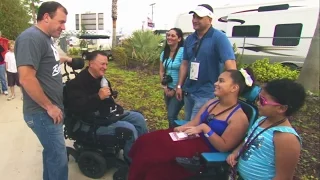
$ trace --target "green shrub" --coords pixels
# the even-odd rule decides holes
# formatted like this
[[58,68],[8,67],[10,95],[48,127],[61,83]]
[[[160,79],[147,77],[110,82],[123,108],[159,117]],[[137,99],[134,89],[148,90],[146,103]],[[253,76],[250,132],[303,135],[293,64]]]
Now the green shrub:
[[160,44],[163,39],[160,35],[156,35],[151,31],[143,31],[140,30],[133,32],[132,36],[126,40],[124,40],[122,45],[125,49],[128,57],[132,57],[131,58],[136,60],[141,63],[145,66],[150,66],[148,65],[154,66],[159,60],[160,53],[162,49],[160,45]]
[[265,58],[264,59],[255,61],[255,62],[248,66],[253,70],[256,80],[260,82],[268,82],[275,79],[287,78],[290,79],[295,80],[298,78],[299,72],[295,70],[290,70],[290,68],[286,66],[284,66],[280,63],[271,63],[270,64],[269,59]]
[[80,49],[72,47],[72,48],[69,49],[68,52],[69,55],[80,55]]
[[121,47],[116,47],[112,49],[112,58],[116,61],[121,65],[127,67],[128,63],[128,57],[126,53],[125,48]]

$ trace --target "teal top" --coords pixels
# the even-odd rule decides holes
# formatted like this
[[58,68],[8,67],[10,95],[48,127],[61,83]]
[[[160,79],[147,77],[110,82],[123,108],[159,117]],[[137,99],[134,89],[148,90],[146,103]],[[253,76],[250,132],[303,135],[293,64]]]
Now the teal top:
[[173,89],[177,86],[179,75],[180,66],[182,62],[183,58],[183,54],[184,48],[182,47],[180,47],[176,55],[174,60],[171,60],[173,59],[169,57],[167,60],[163,60],[164,51],[163,53],[163,50],[160,56],[160,60],[162,63],[164,68],[166,64],[167,62],[167,65],[166,74],[171,76],[173,80],[172,82],[168,84],[168,87]]
[[[293,128],[285,126],[276,126],[267,130],[260,135],[256,139],[249,148],[239,159],[238,166],[238,170],[241,176],[245,180],[271,180],[274,178],[276,170],[275,165],[275,148],[273,140],[274,132],[276,131],[284,133],[289,133],[293,134],[298,138],[301,144],[301,138]],[[254,128],[258,126],[260,122],[267,117],[260,117],[253,125],[247,134],[250,135]],[[265,128],[258,127],[254,133],[252,137],[254,137]],[[247,136],[245,140],[247,140]]]

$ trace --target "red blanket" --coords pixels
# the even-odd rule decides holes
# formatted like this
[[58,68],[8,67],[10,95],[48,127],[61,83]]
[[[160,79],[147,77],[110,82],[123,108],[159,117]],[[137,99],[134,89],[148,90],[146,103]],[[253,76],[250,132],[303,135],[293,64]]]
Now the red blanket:
[[184,179],[193,175],[194,174],[186,170],[181,166],[176,163],[175,158],[178,157],[193,157],[196,153],[209,152],[209,148],[205,141],[201,137],[194,139],[179,141],[173,141],[168,133],[173,131],[173,129],[169,129],[167,130],[161,130],[149,133],[139,137],[133,146],[129,154],[132,159],[132,162],[130,166],[129,176],[129,180],[177,180]]

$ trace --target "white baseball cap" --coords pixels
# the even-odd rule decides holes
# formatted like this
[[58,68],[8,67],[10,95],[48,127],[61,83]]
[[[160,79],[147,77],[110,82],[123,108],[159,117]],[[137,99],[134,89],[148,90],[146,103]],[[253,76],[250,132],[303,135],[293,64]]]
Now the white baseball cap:
[[211,18],[213,18],[213,9],[210,5],[206,4],[200,4],[202,5],[198,5],[195,10],[190,11],[189,14],[193,14],[194,13],[198,15],[199,17],[203,17],[207,16]]

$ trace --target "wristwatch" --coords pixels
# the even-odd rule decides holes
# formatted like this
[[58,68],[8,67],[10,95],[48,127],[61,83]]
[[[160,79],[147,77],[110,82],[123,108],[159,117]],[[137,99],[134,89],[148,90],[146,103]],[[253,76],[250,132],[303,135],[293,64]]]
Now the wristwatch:
[[177,88],[180,89],[181,89],[181,85],[177,85]]
[[209,132],[204,134],[204,136],[208,138],[215,133],[211,130]]

